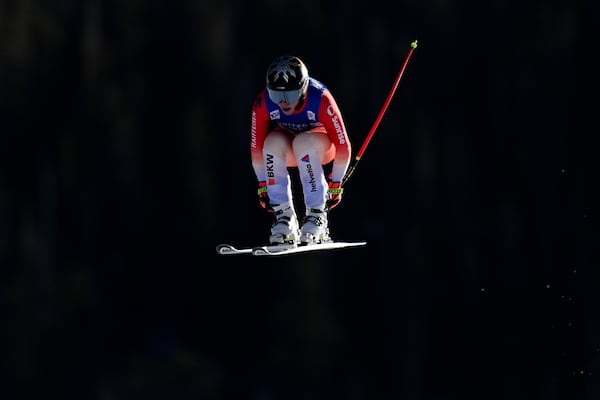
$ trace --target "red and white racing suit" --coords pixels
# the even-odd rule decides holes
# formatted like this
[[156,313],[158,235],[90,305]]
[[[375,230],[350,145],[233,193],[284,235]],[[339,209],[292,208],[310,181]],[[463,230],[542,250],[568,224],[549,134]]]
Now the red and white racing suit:
[[251,119],[251,138],[250,143],[252,165],[258,181],[267,181],[267,192],[271,204],[279,204],[292,201],[291,184],[288,167],[297,167],[302,185],[305,206],[308,208],[323,207],[327,199],[328,182],[322,167],[332,161],[331,181],[340,183],[349,166],[351,157],[351,144],[338,106],[330,91],[320,82],[310,77],[306,96],[299,108],[290,115],[285,115],[278,105],[271,101],[265,88],[260,92],[253,103]]

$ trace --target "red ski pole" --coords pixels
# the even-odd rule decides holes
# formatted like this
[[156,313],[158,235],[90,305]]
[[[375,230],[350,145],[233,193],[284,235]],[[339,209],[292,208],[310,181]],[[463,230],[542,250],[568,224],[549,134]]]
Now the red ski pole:
[[349,168],[342,180],[341,186],[343,186],[353,173],[364,152],[388,107],[399,84],[401,78],[412,54],[417,45],[417,39],[411,43],[411,47],[407,54],[390,92],[389,93],[385,102],[360,149],[355,157],[354,163]]

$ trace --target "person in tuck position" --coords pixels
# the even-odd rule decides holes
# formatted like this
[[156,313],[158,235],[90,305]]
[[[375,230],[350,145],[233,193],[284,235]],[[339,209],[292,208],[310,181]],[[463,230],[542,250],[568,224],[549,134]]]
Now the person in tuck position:
[[[307,67],[301,59],[295,56],[282,56],[275,59],[266,70],[266,86],[257,96],[252,106],[251,123],[251,163],[258,181],[259,204],[274,215],[269,244],[311,244],[331,241],[328,219],[329,211],[341,203],[343,190],[341,184],[350,164],[351,156],[351,145],[339,107],[328,88],[322,83],[309,75]],[[297,167],[301,184],[306,214],[300,219],[296,212],[288,167]]]

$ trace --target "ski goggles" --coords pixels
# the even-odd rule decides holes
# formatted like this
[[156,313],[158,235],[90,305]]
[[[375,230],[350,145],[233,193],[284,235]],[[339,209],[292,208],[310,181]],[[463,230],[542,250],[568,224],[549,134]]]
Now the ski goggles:
[[267,88],[268,93],[269,97],[275,104],[279,104],[280,102],[284,102],[288,104],[293,104],[297,102],[300,98],[302,91],[301,89],[297,90],[283,91],[274,90]]

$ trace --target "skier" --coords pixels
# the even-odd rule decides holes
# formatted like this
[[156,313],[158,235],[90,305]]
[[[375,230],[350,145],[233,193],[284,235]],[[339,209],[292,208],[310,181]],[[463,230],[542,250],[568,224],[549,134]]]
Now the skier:
[[[252,106],[251,125],[251,162],[258,181],[258,195],[260,205],[275,215],[269,240],[270,244],[311,244],[331,241],[328,219],[328,212],[341,202],[343,190],[341,184],[351,160],[351,145],[340,110],[329,89],[322,83],[309,75],[307,67],[300,58],[293,56],[283,56],[275,59],[266,70],[266,86],[257,96]],[[295,208],[288,167],[297,167],[302,188],[305,213],[301,226]]]

